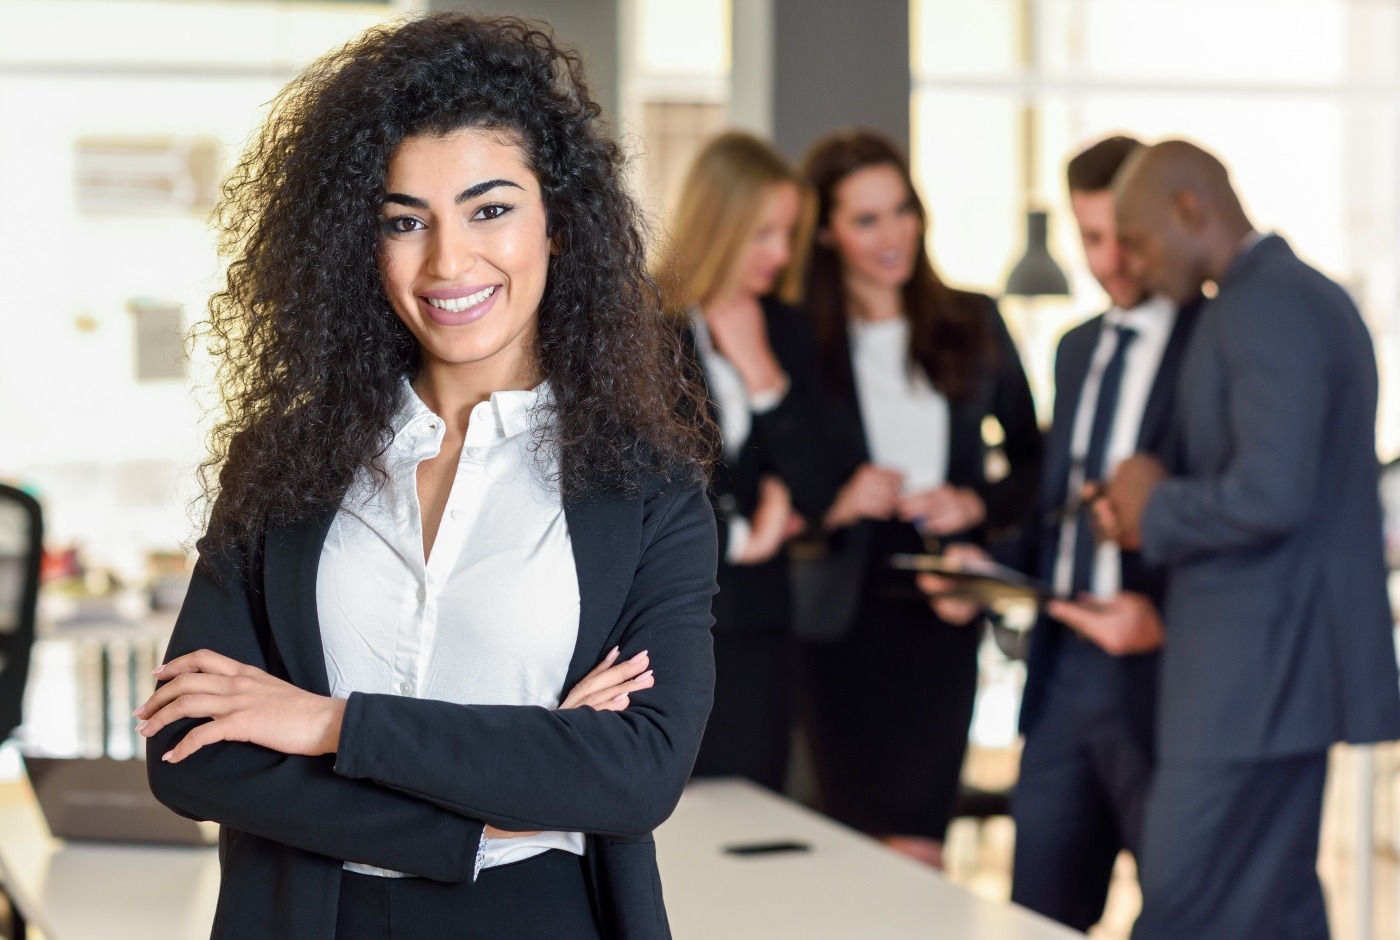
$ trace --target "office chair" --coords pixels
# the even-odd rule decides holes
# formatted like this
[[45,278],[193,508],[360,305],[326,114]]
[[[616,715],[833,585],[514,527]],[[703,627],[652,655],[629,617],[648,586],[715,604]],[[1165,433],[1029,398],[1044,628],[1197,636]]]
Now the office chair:
[[23,699],[35,633],[42,546],[42,513],[39,503],[32,497],[16,488],[0,483],[0,741],[7,739],[20,724]]

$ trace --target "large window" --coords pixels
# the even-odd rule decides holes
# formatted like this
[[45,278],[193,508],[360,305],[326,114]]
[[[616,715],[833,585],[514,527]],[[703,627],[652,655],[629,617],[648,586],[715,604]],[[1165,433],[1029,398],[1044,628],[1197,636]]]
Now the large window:
[[997,292],[1023,246],[1026,201],[1045,203],[1052,212],[1051,249],[1071,277],[1073,296],[1068,304],[1007,305],[1042,398],[1048,398],[1048,367],[1057,333],[1107,304],[1084,264],[1063,186],[1063,162],[1082,144],[1111,132],[1126,132],[1148,140],[1182,136],[1202,143],[1227,162],[1256,226],[1285,235],[1297,251],[1350,289],[1373,330],[1381,363],[1380,449],[1387,458],[1400,452],[1400,121],[1400,5],[1388,0],[1071,0],[913,0],[914,146],[917,171],[933,212],[933,252],[948,279]]

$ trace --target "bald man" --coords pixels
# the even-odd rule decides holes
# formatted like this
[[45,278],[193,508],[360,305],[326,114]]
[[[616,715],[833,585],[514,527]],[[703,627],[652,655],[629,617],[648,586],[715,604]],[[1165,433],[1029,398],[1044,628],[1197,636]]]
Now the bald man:
[[1317,940],[1329,935],[1316,863],[1327,748],[1336,741],[1371,742],[1400,737],[1400,687],[1385,584],[1375,446],[1377,371],[1371,339],[1352,301],[1339,286],[1297,258],[1282,238],[1254,231],[1219,160],[1191,143],[1170,140],[1134,155],[1115,184],[1117,225],[1130,270],[1150,289],[1184,301],[1211,280],[1217,287],[1186,350],[1177,391],[1175,474],[1141,454],[1118,466],[1100,520],[1125,548],[1139,548],[1147,562],[1169,566],[1158,718],[1158,763],[1148,797],[1140,867],[1144,904],[1134,940]]

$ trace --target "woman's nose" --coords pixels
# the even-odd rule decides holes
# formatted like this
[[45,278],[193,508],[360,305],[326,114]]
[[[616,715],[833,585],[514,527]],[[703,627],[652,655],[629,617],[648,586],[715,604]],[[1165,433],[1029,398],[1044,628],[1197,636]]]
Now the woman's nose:
[[469,233],[453,226],[442,226],[435,230],[431,243],[428,261],[429,273],[443,280],[454,280],[473,267],[477,257],[476,247]]

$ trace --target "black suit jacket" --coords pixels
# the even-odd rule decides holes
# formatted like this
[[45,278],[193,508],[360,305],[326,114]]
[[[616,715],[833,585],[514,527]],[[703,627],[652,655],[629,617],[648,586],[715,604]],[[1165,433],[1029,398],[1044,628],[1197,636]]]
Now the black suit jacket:
[[[715,631],[790,630],[791,602],[785,551],[757,565],[731,565],[724,559],[728,549],[729,523],[736,515],[751,520],[758,502],[760,480],[765,474],[779,477],[790,490],[794,507],[809,523],[819,526],[839,484],[822,420],[816,346],[806,315],[772,298],[764,298],[762,305],[770,346],[789,379],[789,389],[779,405],[763,414],[753,414],[750,435],[736,456],[723,458],[713,469],[710,495],[716,516],[720,557],[717,579],[720,588],[714,604]],[[705,384],[705,376],[691,335],[692,370],[698,381]]]
[[[1104,318],[1101,314],[1067,332],[1058,345],[1055,362],[1056,395],[1052,423],[1047,436],[1038,512],[1022,541],[1023,553],[1016,565],[1036,574],[1042,581],[1053,582],[1061,532],[1060,515],[1065,504],[1071,468],[1071,449],[1074,426],[1088,372],[1103,329]],[[1177,378],[1184,353],[1200,314],[1201,297],[1179,309],[1149,394],[1137,439],[1137,449],[1170,461]],[[1037,723],[1048,685],[1053,681],[1055,660],[1067,633],[1060,622],[1042,614],[1032,632],[1027,659],[1028,669],[1020,719],[1021,733],[1029,733]],[[1158,653],[1120,657],[1121,686],[1139,724],[1150,729],[1155,696]],[[1165,592],[1165,569],[1144,564],[1140,552],[1121,552],[1121,582],[1124,590],[1145,594],[1160,606]]]
[[[585,831],[592,886],[608,937],[669,938],[651,832],[673,811],[692,767],[712,698],[711,604],[716,556],[713,516],[700,488],[646,478],[636,496],[600,496],[566,508],[581,597],[579,633],[561,697],[615,644],[625,656],[646,649],[662,682],[633,696],[626,712],[462,705],[389,695],[353,693],[347,704],[338,754],[314,758],[284,755],[258,746],[230,741],[207,746],[176,766],[159,760],[194,724],[181,721],[152,738],[148,746],[150,783],[157,798],[184,815],[221,822],[222,880],[213,937],[333,940],[342,861],[357,861],[442,881],[470,880],[484,823],[511,830]],[[167,659],[200,648],[214,649],[319,694],[329,694],[316,608],[316,576],[323,542],[334,513],[326,510],[307,522],[270,532],[242,568],[204,553],[174,631]]]
[[[1042,453],[1042,440],[1030,389],[1017,351],[994,301],[984,295],[954,291],[960,302],[973,304],[981,313],[995,354],[989,367],[981,369],[973,394],[964,400],[949,402],[948,483],[976,490],[986,506],[986,522],[976,531],[963,536],[982,543],[1007,531],[1020,531],[1035,498]],[[882,576],[884,569],[883,549],[902,535],[893,528],[908,528],[912,542],[899,550],[918,550],[920,540],[912,527],[897,523],[875,523],[867,519],[830,535],[828,559],[795,563],[812,565],[811,578],[797,572],[798,587],[819,595],[819,606],[829,610],[855,611],[854,599],[866,587],[860,576],[845,578],[833,585],[828,571]],[[837,392],[827,383],[824,399],[825,418],[839,480],[843,482],[871,457],[856,395]],[[1003,451],[1010,468],[1006,476],[993,482],[985,475],[988,450],[981,427],[987,416],[995,417],[1004,429]],[[812,632],[833,640],[839,632],[823,628]],[[799,606],[818,607],[800,600]]]
[[1270,235],[1234,260],[1203,312],[1181,368],[1176,421],[1182,470],[1154,491],[1142,522],[1144,558],[1170,567],[1159,708],[1159,754],[1163,761],[1233,761],[1271,759],[1322,751],[1337,740],[1361,742],[1400,738],[1400,694],[1382,548],[1375,432],[1378,376],[1370,334],[1345,290],[1297,258],[1282,239]]

